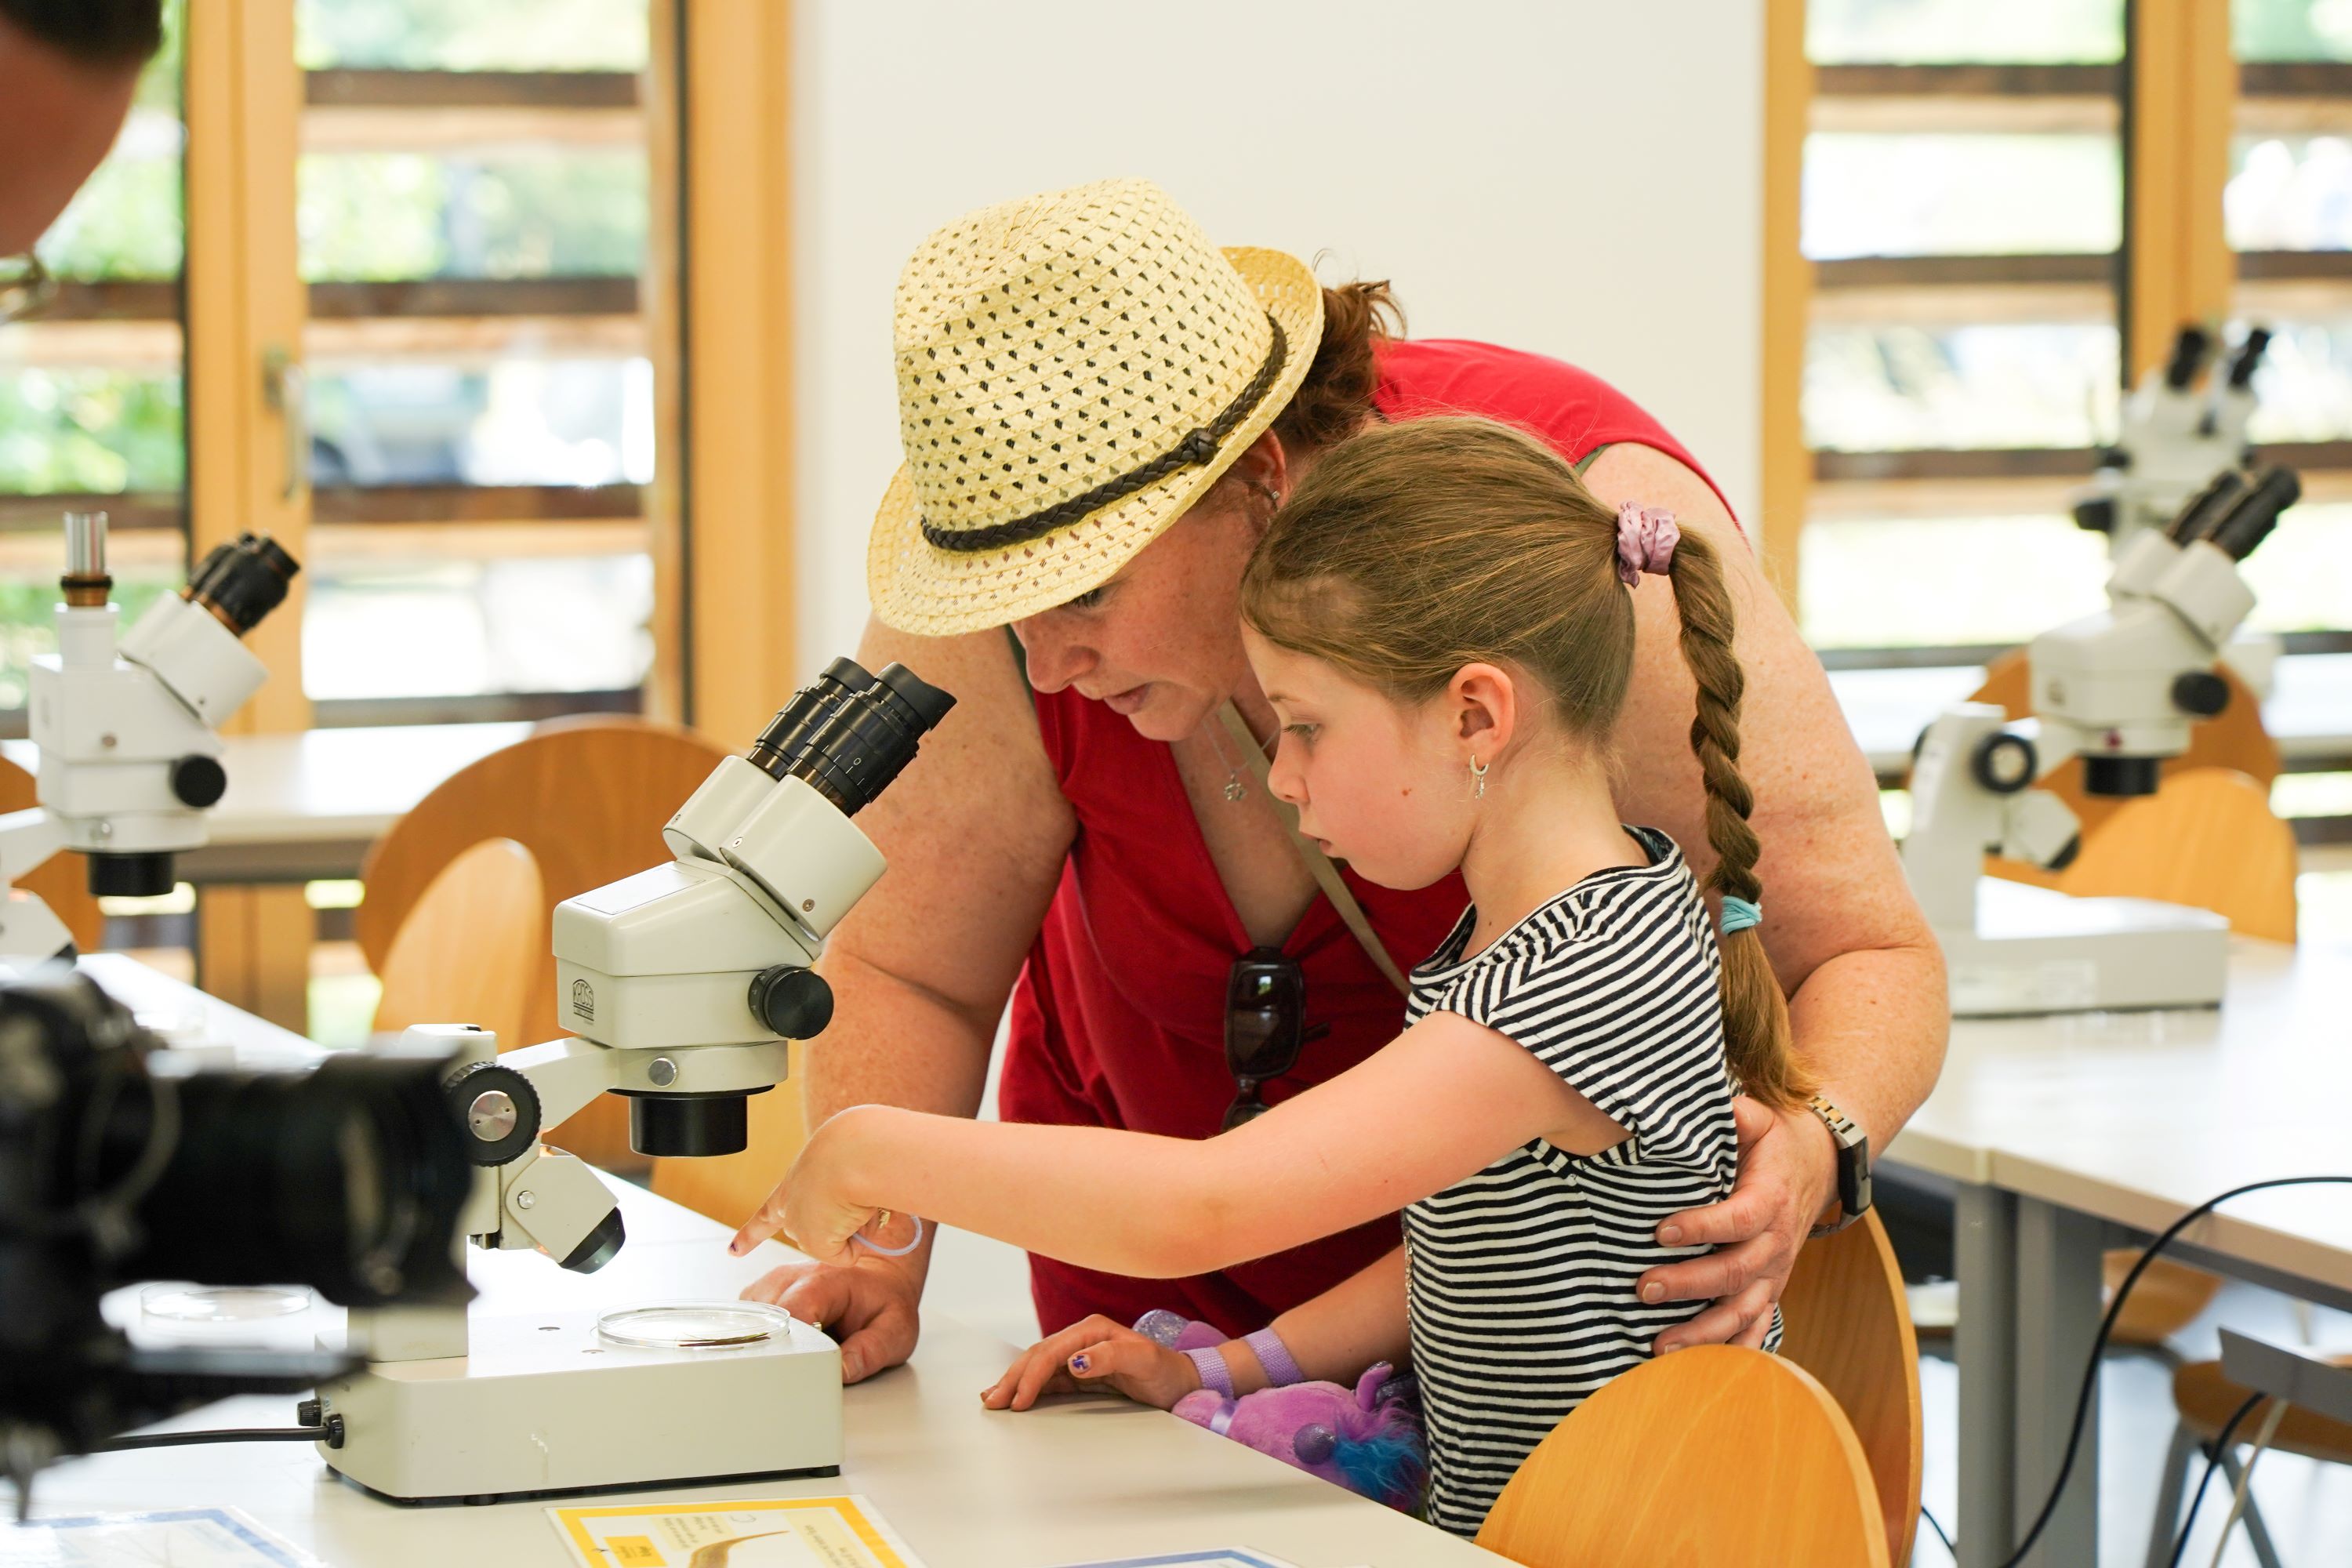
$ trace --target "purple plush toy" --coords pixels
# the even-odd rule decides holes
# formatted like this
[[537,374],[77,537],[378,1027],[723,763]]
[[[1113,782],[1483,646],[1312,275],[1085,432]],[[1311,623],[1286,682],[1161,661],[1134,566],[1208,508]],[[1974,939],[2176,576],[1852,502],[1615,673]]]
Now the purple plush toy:
[[1173,1406],[1176,1415],[1333,1483],[1408,1513],[1417,1508],[1427,1467],[1421,1434],[1402,1398],[1381,1396],[1391,1379],[1391,1367],[1381,1362],[1365,1372],[1353,1392],[1330,1382],[1308,1382],[1259,1390],[1234,1401],[1206,1388],[1186,1394]]

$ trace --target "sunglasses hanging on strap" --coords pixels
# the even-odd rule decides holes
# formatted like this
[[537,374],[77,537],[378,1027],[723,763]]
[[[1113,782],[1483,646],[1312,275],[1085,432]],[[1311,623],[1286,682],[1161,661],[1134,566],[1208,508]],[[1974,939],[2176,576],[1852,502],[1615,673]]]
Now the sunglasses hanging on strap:
[[1314,879],[1367,955],[1402,994],[1410,995],[1410,984],[1377,936],[1364,912],[1334,864],[1311,839],[1299,832],[1297,808],[1276,796],[1269,784],[1270,759],[1234,705],[1229,700],[1219,709],[1219,716],[1291,834],[1293,842]]

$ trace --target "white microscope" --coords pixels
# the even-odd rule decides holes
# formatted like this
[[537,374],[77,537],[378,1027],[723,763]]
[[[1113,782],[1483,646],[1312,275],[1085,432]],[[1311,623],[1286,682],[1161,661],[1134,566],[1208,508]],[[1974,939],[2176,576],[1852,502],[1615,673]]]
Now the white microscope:
[[2257,402],[2250,384],[2273,335],[2266,329],[2252,326],[2202,395],[2197,386],[2217,347],[2204,329],[2192,325],[2181,327],[2168,363],[2147,373],[2121,409],[2121,439],[2104,453],[2091,489],[2073,509],[2078,527],[2109,535],[2112,559],[2120,561],[2126,549],[2143,532],[2167,531],[2189,500],[2218,474],[2249,461],[2246,429]]
[[2296,474],[2282,468],[2243,471],[2226,468],[2163,530],[2143,530],[2119,548],[2108,584],[2109,608],[2041,635],[2029,647],[2033,719],[2010,723],[1998,705],[1962,702],[1947,709],[1923,735],[1912,778],[1914,822],[1902,847],[1906,872],[1945,949],[1956,1016],[2214,1005],[2222,997],[2228,923],[2210,912],[2146,900],[2081,898],[1981,874],[1987,852],[2060,869],[2078,847],[2075,816],[2056,795],[2032,787],[2072,756],[2083,757],[2087,792],[2119,798],[2155,793],[2162,760],[2186,751],[2191,724],[2223,710],[2230,689],[2212,667],[2255,601],[2235,569],[2300,494]]
[[[607,1090],[630,1097],[632,1146],[656,1156],[730,1154],[746,1147],[747,1100],[786,1078],[788,1040],[814,1037],[831,1020],[831,989],[813,968],[824,937],[884,872],[884,858],[850,819],[896,777],[955,700],[895,664],[875,676],[841,658],[776,715],[746,756],[724,760],[664,828],[676,859],[560,904],[552,921],[561,1007],[578,1035],[498,1056],[492,1036],[453,1024],[415,1030],[463,1053],[447,1091],[479,1168],[461,1229],[483,1248],[536,1248],[577,1272],[602,1268],[624,1245],[622,1217],[602,1180],[575,1158],[541,1144],[538,1136]],[[841,1455],[839,1350],[815,1327],[777,1315],[767,1331],[656,1345],[630,1339],[594,1310],[499,1319],[444,1306],[353,1312],[352,1349],[369,1358],[363,1370],[319,1388],[318,1420],[340,1416],[339,1433],[318,1448],[330,1468],[377,1493],[402,1501],[473,1500],[793,1473],[835,1474]]]
[[29,676],[29,731],[40,752],[37,806],[0,816],[0,962],[15,967],[72,954],[70,937],[42,900],[10,885],[62,848],[84,852],[93,895],[154,896],[173,886],[172,857],[206,843],[203,815],[226,788],[216,730],[264,683],[267,668],[239,639],[284,599],[299,563],[271,539],[248,532],[211,551],[179,595],[159,599],[121,639],[106,562],[106,513],[66,515],[67,565],[55,617],[58,653],[36,658]]
[[[2188,501],[2220,473],[2254,462],[2246,430],[2258,402],[2251,384],[2273,336],[2265,327],[2252,326],[2202,387],[2200,384],[2220,348],[2205,330],[2190,324],[2180,329],[2168,363],[2147,372],[2122,406],[2120,440],[2104,452],[2091,487],[2073,509],[2077,526],[2108,535],[2111,562],[2118,563],[2141,533],[2167,531]],[[2258,695],[2268,697],[2282,644],[2273,634],[2241,632],[2224,648],[2223,658]]]

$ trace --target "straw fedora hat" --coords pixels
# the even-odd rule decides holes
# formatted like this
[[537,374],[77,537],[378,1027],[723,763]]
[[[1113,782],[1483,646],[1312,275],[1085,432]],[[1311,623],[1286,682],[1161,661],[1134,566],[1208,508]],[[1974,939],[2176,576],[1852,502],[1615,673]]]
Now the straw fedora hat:
[[904,464],[888,486],[870,535],[867,580],[875,611],[887,625],[918,635],[945,637],[1003,625],[1058,605],[1104,582],[1192,505],[1286,407],[1312,362],[1322,332],[1322,293],[1305,263],[1272,249],[1216,249],[1162,189],[1147,180],[1117,180],[1036,195],[976,211],[931,235],[910,258],[897,286],[894,334]]

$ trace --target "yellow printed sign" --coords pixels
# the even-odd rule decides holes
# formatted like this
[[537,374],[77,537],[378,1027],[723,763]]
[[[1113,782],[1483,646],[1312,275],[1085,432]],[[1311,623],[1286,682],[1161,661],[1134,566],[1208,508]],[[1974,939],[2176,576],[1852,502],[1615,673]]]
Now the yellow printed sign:
[[678,1504],[650,1504],[550,1508],[549,1518],[580,1568],[923,1568],[922,1564],[860,1496]]

